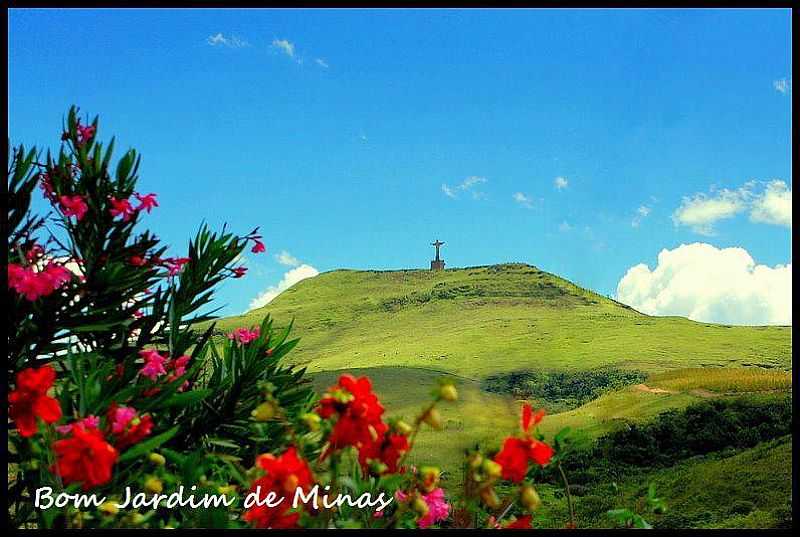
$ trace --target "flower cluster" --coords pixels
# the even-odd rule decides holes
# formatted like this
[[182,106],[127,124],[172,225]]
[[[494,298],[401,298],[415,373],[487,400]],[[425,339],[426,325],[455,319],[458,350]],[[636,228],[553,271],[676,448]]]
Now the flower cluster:
[[9,417],[15,422],[21,436],[26,437],[33,436],[39,430],[35,419],[39,418],[46,423],[56,423],[61,417],[61,407],[56,399],[48,395],[54,383],[56,376],[55,372],[51,366],[47,365],[40,368],[28,368],[18,373],[16,377],[16,389],[9,393],[8,399],[10,404]]
[[[255,480],[252,485],[251,491],[256,493],[261,504],[251,508],[243,515],[243,519],[258,528],[284,529],[297,527],[300,516],[299,511],[292,511],[291,499],[298,488],[307,492],[314,480],[311,470],[306,461],[298,455],[296,448],[292,445],[284,453],[277,457],[271,454],[265,454],[258,457],[256,461],[257,468],[263,473],[262,477]],[[285,500],[278,505],[273,507],[264,502],[272,492],[274,500],[270,503],[274,504],[279,499]]]
[[50,295],[72,279],[72,273],[62,265],[52,261],[40,269],[33,265],[24,266],[16,263],[9,263],[7,267],[8,277],[8,286],[30,301],[36,301],[41,297]]
[[398,460],[409,448],[407,436],[398,430],[392,431],[382,418],[384,408],[372,390],[371,381],[366,377],[356,378],[347,374],[340,377],[338,383],[330,388],[320,401],[317,412],[322,419],[335,419],[328,441],[330,447],[323,453],[323,457],[328,456],[332,451],[352,446],[357,449],[361,466],[366,470],[378,474],[397,471]]

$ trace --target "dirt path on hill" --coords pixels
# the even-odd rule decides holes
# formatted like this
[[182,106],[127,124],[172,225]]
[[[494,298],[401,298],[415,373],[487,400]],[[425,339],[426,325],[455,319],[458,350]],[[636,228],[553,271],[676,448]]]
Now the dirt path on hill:
[[643,383],[632,386],[634,390],[648,393],[665,394],[673,394],[678,392],[660,388],[650,387]]

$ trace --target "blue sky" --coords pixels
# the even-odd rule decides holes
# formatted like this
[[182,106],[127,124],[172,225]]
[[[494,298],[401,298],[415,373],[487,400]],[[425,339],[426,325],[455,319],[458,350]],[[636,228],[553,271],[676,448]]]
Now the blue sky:
[[[613,294],[630,268],[643,262],[655,270],[659,252],[699,241],[717,248],[742,247],[756,263],[771,268],[790,263],[791,210],[791,13],[787,10],[496,10],[14,10],[9,13],[9,132],[12,142],[57,148],[60,122],[70,103],[101,117],[100,139],[117,135],[119,148],[134,147],[142,153],[141,191],[158,193],[161,206],[146,221],[167,242],[181,248],[202,220],[244,232],[261,225],[270,255],[248,257],[249,277],[226,283],[220,295],[228,313],[240,313],[266,288],[276,285],[293,266],[279,263],[274,254],[284,251],[315,270],[424,268],[432,256],[431,240],[444,239],[443,256],[450,267],[517,261],[533,264],[605,294]],[[786,290],[762,281],[754,292],[774,293]],[[675,304],[652,312],[690,315]],[[643,293],[652,295],[661,283],[649,280]]]

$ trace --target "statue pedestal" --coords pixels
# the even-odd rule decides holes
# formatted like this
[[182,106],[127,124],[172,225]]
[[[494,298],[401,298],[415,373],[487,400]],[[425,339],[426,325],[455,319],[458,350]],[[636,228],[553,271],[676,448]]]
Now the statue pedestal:
[[445,266],[445,262],[442,260],[431,260],[430,270],[434,271],[437,270],[444,270]]

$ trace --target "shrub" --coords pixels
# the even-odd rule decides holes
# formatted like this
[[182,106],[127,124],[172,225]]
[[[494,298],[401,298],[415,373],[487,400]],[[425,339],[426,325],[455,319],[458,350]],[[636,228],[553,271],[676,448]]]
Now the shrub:
[[[440,485],[441,472],[431,465],[415,469],[404,464],[421,427],[443,428],[439,404],[457,399],[456,387],[445,381],[411,423],[383,418],[384,410],[368,379],[344,375],[318,400],[300,370],[282,362],[298,341],[288,338],[292,326],[277,331],[268,316],[258,326],[242,327],[214,342],[214,323],[199,331],[196,325],[214,318],[207,309],[220,282],[246,274],[236,261],[247,246],[254,254],[266,251],[257,228],[245,236],[201,227],[181,257],[167,257],[167,249],[150,231],[136,232],[137,226],[158,204],[156,195],[137,192],[138,155],[130,149],[111,172],[114,139],[105,148],[97,140],[99,121],[83,124],[75,107],[68,112],[58,156],[9,147],[8,216],[3,228],[8,240],[7,288],[9,401],[9,519],[14,527],[338,527],[426,527],[443,524],[468,527],[480,518],[492,527],[529,527],[540,500],[531,482],[532,468],[561,463],[563,436],[557,436],[553,450],[536,429],[544,414],[524,405],[520,433],[505,439],[502,450],[492,458],[475,448],[466,457],[463,501],[452,510]],[[55,508],[34,508],[34,500],[79,493],[96,495],[97,504],[71,502]],[[38,184],[53,212],[43,217],[32,210],[32,196]],[[390,499],[386,512],[364,509],[362,498],[383,493]],[[118,506],[128,486],[150,504]],[[272,504],[244,505],[235,501],[237,492]],[[208,495],[217,497],[199,510],[188,502]],[[314,507],[288,502],[299,493]],[[511,493],[501,500],[497,493],[501,484]],[[519,518],[504,519],[513,506]],[[323,498],[340,499],[332,508]]]

